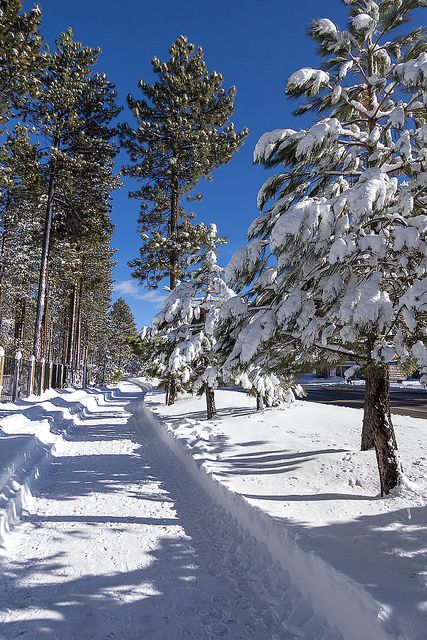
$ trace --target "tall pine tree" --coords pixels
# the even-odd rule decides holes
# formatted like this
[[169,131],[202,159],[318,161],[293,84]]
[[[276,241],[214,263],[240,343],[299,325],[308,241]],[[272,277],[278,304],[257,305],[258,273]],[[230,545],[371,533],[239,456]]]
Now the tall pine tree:
[[235,87],[227,91],[222,88],[223,76],[215,71],[209,74],[201,49],[188,42],[187,37],[181,36],[171,45],[169,59],[162,63],[157,57],[152,60],[153,73],[158,77],[152,85],[143,80],[138,83],[143,96],[140,100],[129,95],[128,103],[137,125],[135,129],[124,123],[121,128],[122,143],[127,150],[132,163],[125,168],[125,173],[143,182],[142,188],[130,195],[141,200],[139,224],[143,242],[140,257],[131,263],[135,270],[134,275],[149,286],[156,286],[165,276],[169,276],[170,289],[174,288],[185,263],[185,255],[191,252],[198,244],[197,228],[191,227],[181,199],[192,192],[202,178],[208,178],[215,169],[229,161],[242,143],[248,131],[237,132],[230,121],[234,107]]

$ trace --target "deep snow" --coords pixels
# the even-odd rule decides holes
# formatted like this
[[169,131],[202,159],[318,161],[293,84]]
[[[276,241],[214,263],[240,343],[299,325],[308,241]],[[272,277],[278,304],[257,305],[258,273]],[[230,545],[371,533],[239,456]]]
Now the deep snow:
[[382,501],[378,496],[374,454],[358,452],[361,411],[299,402],[287,408],[256,413],[253,399],[238,391],[217,392],[218,418],[207,423],[202,398],[182,398],[172,407],[164,407],[164,395],[152,390],[142,405],[144,383],[122,383],[117,390],[51,392],[42,398],[3,406],[0,415],[1,512],[8,505],[9,513],[2,523],[15,524],[22,509],[22,520],[10,533],[3,527],[2,576],[0,580],[0,638],[95,640],[113,639],[200,640],[222,637],[239,640],[426,640],[427,596],[425,554],[427,475],[426,421],[396,416],[397,434],[407,475],[415,484]]
[[27,425],[27,430],[40,431],[39,419],[54,408],[65,435],[51,454],[51,461],[31,498],[27,495],[23,520],[7,538],[2,560],[2,577],[0,583],[0,638],[87,640],[125,639],[175,640],[185,638],[201,640],[213,638],[290,640],[299,637],[339,640],[339,635],[329,629],[272,563],[264,547],[247,536],[224,510],[214,504],[173,453],[166,447],[140,414],[139,405],[143,396],[141,389],[133,384],[123,382],[118,390],[106,392],[61,392],[44,401],[11,406],[2,413],[14,413],[14,418],[5,418],[11,432],[13,423]]
[[346,640],[377,640],[385,638],[404,640],[427,640],[427,568],[425,560],[427,521],[427,421],[401,416],[393,416],[408,483],[392,496],[382,499],[378,495],[379,488],[374,451],[359,452],[362,410],[299,401],[283,409],[256,413],[253,399],[235,391],[218,391],[217,395],[218,419],[205,421],[204,398],[184,397],[172,407],[164,407],[162,394],[152,393],[147,396],[147,408],[161,423],[170,440],[175,442],[195,460],[200,474],[211,477],[211,483],[226,488],[226,495],[217,492],[217,499],[236,515],[250,533],[266,543],[273,557],[289,572],[291,583],[311,598],[315,609],[325,615],[330,623],[337,624]]

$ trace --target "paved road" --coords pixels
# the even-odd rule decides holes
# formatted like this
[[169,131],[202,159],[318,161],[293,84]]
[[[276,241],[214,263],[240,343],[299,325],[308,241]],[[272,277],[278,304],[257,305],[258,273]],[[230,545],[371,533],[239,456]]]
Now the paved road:
[[[363,408],[364,400],[364,387],[354,386],[334,386],[304,385],[307,395],[306,400],[308,401],[357,408]],[[390,396],[390,400],[392,413],[427,419],[427,391],[421,390],[409,390],[391,389]]]

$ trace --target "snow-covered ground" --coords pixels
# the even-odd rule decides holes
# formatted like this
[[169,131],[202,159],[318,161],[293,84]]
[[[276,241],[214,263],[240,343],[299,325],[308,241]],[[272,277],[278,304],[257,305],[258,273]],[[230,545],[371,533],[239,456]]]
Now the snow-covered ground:
[[232,640],[425,640],[427,605],[426,568],[421,559],[426,550],[427,421],[395,416],[406,473],[419,489],[406,488],[390,498],[379,500],[373,452],[358,453],[361,411],[299,402],[282,410],[253,411],[253,399],[238,391],[220,391],[217,395],[219,418],[207,423],[202,398],[183,398],[167,409],[162,394],[152,390],[143,406],[145,384],[127,382],[113,390],[63,391],[0,407],[1,493],[0,513],[3,517],[0,592],[0,639],[111,640],[166,640],[228,638]]
[[162,422],[168,443],[176,449],[175,443],[196,461],[195,474],[212,477],[208,487],[216,499],[235,516],[248,533],[265,543],[275,561],[280,563],[294,588],[309,596],[315,610],[325,615],[331,625],[337,624],[346,640],[379,640],[384,638],[423,640],[427,638],[427,568],[425,560],[427,549],[427,421],[395,415],[396,431],[408,484],[392,496],[382,499],[378,495],[378,481],[374,451],[359,452],[362,410],[300,402],[281,410],[254,411],[254,400],[239,392],[221,391],[217,393],[218,419],[205,422],[203,398],[187,397],[172,407],[164,407],[162,394],[152,393],[147,397],[148,412]]
[[[223,509],[216,505],[192,478],[185,466],[158,437],[141,414],[142,389],[134,384],[122,383],[118,390],[106,392],[60,392],[43,401],[9,405],[2,412],[10,434],[15,424],[20,432],[44,432],[43,421],[50,420],[52,429],[65,428],[64,438],[56,438],[55,447],[38,483],[30,482],[26,493],[23,520],[7,538],[3,551],[0,587],[0,638],[13,638],[69,640],[136,640],[144,637],[151,640],[206,639],[225,637],[240,640],[295,640],[309,621],[324,640],[339,640],[339,635],[325,625],[320,616],[313,616],[309,603],[276,570],[264,548],[252,540]],[[288,622],[287,630],[282,624],[282,619]]]

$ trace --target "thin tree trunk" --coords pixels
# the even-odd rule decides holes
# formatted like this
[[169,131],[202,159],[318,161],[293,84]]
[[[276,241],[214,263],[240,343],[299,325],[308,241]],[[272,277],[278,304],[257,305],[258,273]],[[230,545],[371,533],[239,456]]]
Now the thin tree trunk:
[[74,283],[70,298],[68,329],[67,348],[67,352],[66,361],[67,365],[72,366],[73,362],[74,352],[75,336],[76,314],[76,309],[77,285]]
[[[37,303],[36,318],[34,340],[34,354],[37,360],[43,356],[43,346],[42,342],[43,322],[45,315],[45,311],[47,295],[48,271],[48,267],[54,206],[56,175],[56,161],[52,157],[51,162],[48,189],[45,219],[43,235],[41,260],[37,299]],[[54,150],[56,150],[58,144],[56,140],[54,143]]]
[[257,411],[261,411],[264,410],[264,400],[262,396],[262,395],[257,393],[256,399],[257,403]]
[[[49,338],[50,334],[49,325],[49,311],[50,313],[49,304],[49,289],[47,285],[46,290],[46,297],[43,316],[42,320],[41,341],[41,357],[46,358],[49,348]],[[47,279],[49,276],[47,271],[47,273]]]
[[216,414],[215,398],[214,389],[207,386],[206,385],[206,389],[205,393],[206,397],[207,415],[207,419],[212,419]]
[[[178,180],[173,176],[172,181],[171,208],[170,217],[170,227],[169,232],[170,238],[177,240],[178,236],[179,212],[179,193]],[[171,251],[169,275],[170,277],[170,289],[173,290],[176,286],[176,282],[178,258],[178,253],[176,249]]]
[[[170,214],[169,237],[177,241],[178,235],[179,213],[179,187],[177,178],[173,175],[172,180],[171,209]],[[173,290],[176,286],[178,258],[178,253],[176,249],[173,249],[170,256],[170,265],[169,269],[170,289]],[[176,388],[176,381],[172,378],[168,384],[166,403],[169,406],[175,403],[177,393]]]
[[26,299],[16,300],[16,305],[15,328],[14,332],[15,344],[16,348],[20,347],[24,337],[24,332],[26,312]]
[[389,376],[387,366],[370,362],[366,368],[366,386],[365,403],[366,427],[373,436],[381,485],[381,496],[386,495],[399,484],[402,469],[399,460],[396,440],[390,412],[389,393]]
[[79,369],[80,364],[81,360],[80,356],[81,350],[81,333],[82,317],[83,295],[83,278],[81,275],[79,286],[77,302],[76,319],[75,343],[74,348],[74,368]]
[[174,404],[176,399],[177,391],[176,385],[176,381],[173,377],[169,380],[167,394],[166,398],[167,398],[166,404],[169,406]]
[[[6,253],[8,230],[8,225],[9,219],[5,212],[4,219],[4,226],[2,235],[0,257],[1,266],[0,267],[0,331],[1,327],[3,318],[4,285],[5,285]],[[10,198],[8,192],[7,196],[6,205],[5,209],[7,210],[9,203]]]

